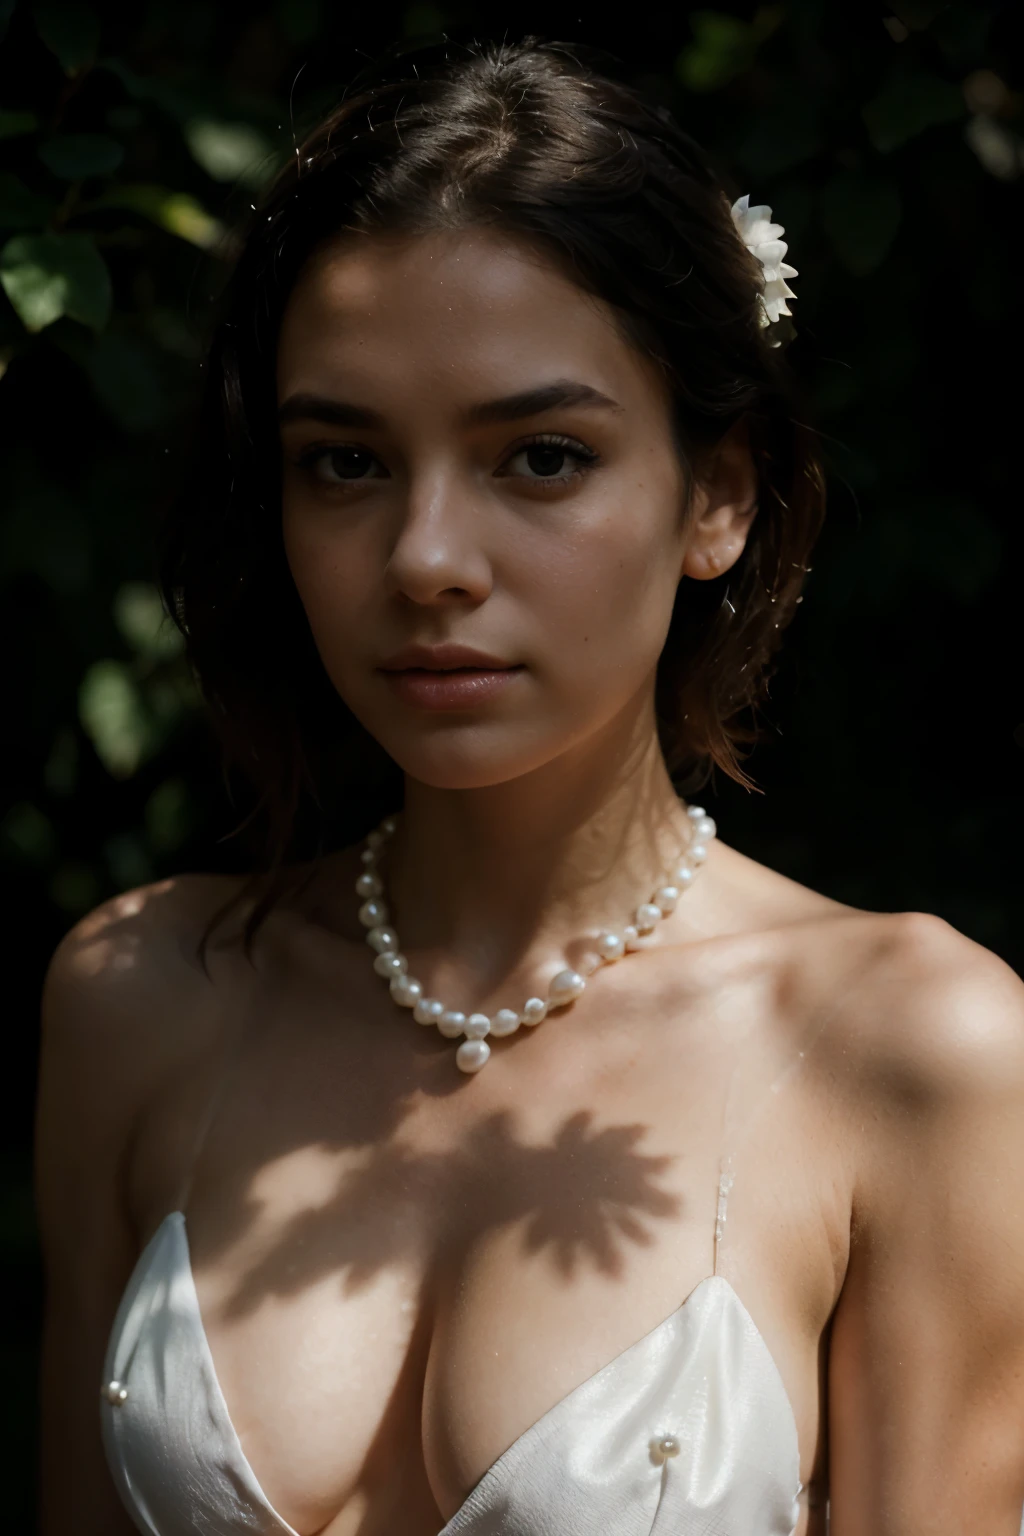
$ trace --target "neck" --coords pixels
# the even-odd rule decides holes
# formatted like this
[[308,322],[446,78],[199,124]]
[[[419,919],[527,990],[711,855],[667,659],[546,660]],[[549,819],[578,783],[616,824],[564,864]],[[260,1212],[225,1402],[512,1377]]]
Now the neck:
[[646,730],[608,729],[601,737],[509,781],[470,789],[438,788],[407,777],[405,805],[383,866],[387,900],[412,970],[432,992],[481,999],[557,959],[584,932],[624,924],[666,876],[690,836],[685,809],[672,785],[651,719]]

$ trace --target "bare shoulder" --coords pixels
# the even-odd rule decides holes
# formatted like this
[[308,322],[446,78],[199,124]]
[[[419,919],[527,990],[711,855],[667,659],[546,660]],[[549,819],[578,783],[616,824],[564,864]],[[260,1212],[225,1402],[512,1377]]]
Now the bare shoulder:
[[960,1103],[973,1094],[1002,1093],[1014,1084],[1024,1091],[1024,984],[1003,960],[934,914],[913,911],[889,914],[853,912],[840,922],[845,953],[830,1042],[856,1071],[860,1085],[874,1097],[900,1104],[910,1113]]
[[778,986],[794,1007],[784,1010],[802,1030],[809,1018],[820,1030],[818,1055],[831,1073],[841,1066],[847,1076],[854,1073],[866,1087],[877,1089],[883,1079],[899,1091],[941,1094],[1000,1081],[1004,1072],[1024,1071],[1024,983],[1002,959],[936,915],[920,911],[874,912],[835,901],[729,849],[726,855],[739,876],[728,891],[741,929],[761,936],[777,963]]
[[140,1085],[196,1049],[213,1020],[216,983],[227,967],[237,967],[235,929],[230,921],[212,943],[207,966],[200,957],[200,939],[209,920],[239,891],[240,881],[231,877],[187,874],[123,893],[91,911],[64,936],[51,958],[42,991],[43,1058],[59,1056],[65,1070],[80,1070],[88,1083],[101,1078],[107,1083],[106,1103],[116,1100],[116,1087],[136,1079]]

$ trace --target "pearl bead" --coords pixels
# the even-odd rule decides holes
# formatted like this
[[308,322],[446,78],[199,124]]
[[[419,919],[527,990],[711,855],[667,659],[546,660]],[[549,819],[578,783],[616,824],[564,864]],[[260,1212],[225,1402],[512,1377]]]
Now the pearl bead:
[[490,1047],[486,1040],[480,1039],[468,1039],[459,1046],[455,1055],[456,1063],[460,1070],[469,1074],[479,1071],[486,1063],[491,1053]]
[[386,923],[390,914],[385,903],[372,897],[360,906],[358,914],[360,922],[369,929]]
[[413,1015],[416,1022],[426,1025],[436,1024],[444,1011],[444,1005],[440,1000],[432,998],[420,998],[414,1006]]
[[128,1390],[121,1382],[115,1379],[110,1381],[103,1390],[107,1400],[112,1406],[122,1406],[128,1397]]
[[389,951],[376,954],[373,964],[373,969],[379,975],[385,977],[397,976],[406,972],[408,968],[407,958],[394,952]]
[[611,962],[621,958],[625,952],[625,940],[623,936],[612,932],[601,933],[597,941],[597,948],[603,960]]
[[666,1457],[671,1457],[679,1454],[680,1446],[678,1439],[672,1435],[663,1435],[658,1442],[658,1448],[662,1455]]
[[490,1035],[501,1037],[510,1035],[518,1029],[520,1024],[520,1016],[516,1011],[504,1008],[497,1011],[490,1021]]
[[[715,822],[699,805],[686,808],[691,827],[691,841],[676,872],[635,913],[633,920],[619,929],[600,930],[578,960],[575,968],[565,967],[550,980],[547,998],[530,997],[519,1013],[510,1008],[499,1009],[492,1017],[479,1012],[468,1015],[445,1007],[440,999],[424,997],[422,984],[408,974],[408,960],[399,951],[399,936],[390,926],[385,881],[377,871],[380,849],[397,828],[397,816],[385,817],[367,837],[359,858],[363,869],[355,881],[356,894],[363,899],[357,911],[374,955],[374,972],[386,980],[395,1003],[411,1009],[416,1022],[425,1025],[435,1024],[442,1036],[452,1039],[466,1036],[455,1052],[459,1069],[470,1074],[479,1070],[491,1056],[487,1036],[503,1037],[515,1033],[521,1025],[536,1026],[554,1009],[570,1004],[584,992],[588,979],[604,964],[620,959],[626,952],[652,947],[656,925],[672,911],[708,856],[708,844],[717,834]],[[664,1455],[678,1454],[679,1441],[669,1434],[650,1444]],[[117,1383],[109,1384],[121,1403],[128,1393]]]
[[652,931],[664,915],[659,907],[651,903],[640,904],[637,909],[635,917],[635,925],[639,933],[643,934]]
[[633,954],[639,949],[651,949],[651,935],[638,933],[632,922],[629,925],[622,929],[622,936],[625,940],[627,954]]
[[585,989],[585,978],[573,969],[565,969],[556,974],[549,985],[549,1001],[552,1006],[562,1006],[579,997]]
[[404,974],[393,976],[390,982],[390,990],[392,998],[401,1006],[413,1008],[423,994],[422,984],[417,980]]

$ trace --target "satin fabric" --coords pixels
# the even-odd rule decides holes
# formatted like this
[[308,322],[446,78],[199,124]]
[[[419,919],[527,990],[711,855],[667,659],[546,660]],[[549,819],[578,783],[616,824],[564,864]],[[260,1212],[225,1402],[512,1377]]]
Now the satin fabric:
[[[439,1536],[792,1536],[799,1516],[799,1462],[796,1423],[778,1369],[751,1318],[727,1280],[715,1274],[703,1280],[677,1310],[556,1404],[496,1461]],[[115,1318],[106,1355],[103,1387],[114,1379],[127,1389],[127,1400],[115,1407],[101,1391],[102,1429],[107,1458],[124,1503],[144,1536],[298,1536],[268,1502],[241,1448],[218,1382],[196,1297],[183,1212],[168,1214],[140,1257]],[[676,1437],[679,1453],[662,1459],[655,1446],[666,1434]]]

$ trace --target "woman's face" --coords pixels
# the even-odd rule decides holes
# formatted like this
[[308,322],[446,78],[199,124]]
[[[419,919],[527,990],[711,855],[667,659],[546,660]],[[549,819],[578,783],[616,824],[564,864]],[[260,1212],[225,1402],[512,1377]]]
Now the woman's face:
[[[409,775],[437,787],[466,788],[498,783],[539,767],[621,722],[626,732],[652,707],[655,672],[683,569],[709,577],[731,562],[724,542],[717,563],[685,514],[686,476],[671,436],[669,399],[653,368],[620,336],[607,307],[581,291],[525,243],[490,230],[412,236],[348,238],[323,248],[308,263],[288,303],[280,331],[277,376],[283,458],[283,533],[289,565],[326,671],[350,710]],[[472,647],[495,661],[439,676],[456,658],[414,656],[419,667],[384,670],[411,645]]]

